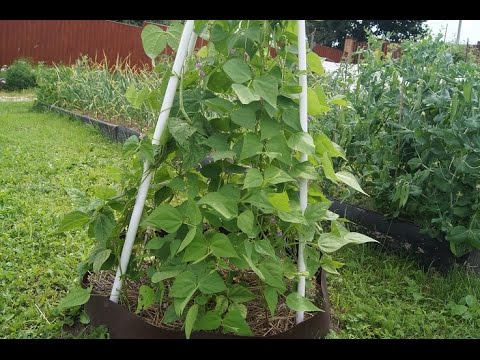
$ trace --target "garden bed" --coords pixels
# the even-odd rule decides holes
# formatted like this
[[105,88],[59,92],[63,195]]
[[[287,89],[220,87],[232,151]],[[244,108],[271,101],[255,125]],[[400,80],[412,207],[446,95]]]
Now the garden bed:
[[123,142],[131,136],[134,135],[140,138],[142,135],[140,132],[133,129],[128,128],[124,126],[110,123],[103,120],[96,119],[79,113],[61,108],[54,105],[39,103],[39,106],[59,113],[67,115],[83,122],[87,124],[92,125],[98,128],[102,134],[114,141]]
[[479,267],[478,251],[474,251],[469,254],[457,258],[451,252],[448,241],[444,239],[432,238],[426,234],[422,233],[420,227],[411,223],[388,218],[379,213],[349,204],[333,200],[330,210],[362,227],[387,248],[395,252],[400,251],[405,251],[418,261],[423,267],[428,268],[432,267],[442,272],[446,272],[455,264],[463,264],[470,268],[475,272],[479,272]]
[[[114,271],[102,271],[101,273],[91,274],[86,274],[83,281],[85,287],[90,283],[93,287],[93,294],[85,308],[95,326],[104,325],[108,327],[111,338],[186,338],[182,328],[183,324],[181,321],[163,322],[164,317],[168,311],[166,306],[156,305],[140,312],[136,315],[134,311],[137,306],[138,292],[141,282],[125,281],[126,295],[121,297],[119,305],[111,301],[109,297],[114,277]],[[330,309],[325,272],[321,271],[317,279],[317,286],[310,290],[323,311],[316,313],[305,313],[305,322],[295,326],[295,314],[281,299],[277,307],[277,311],[274,317],[268,320],[268,316],[265,312],[263,306],[258,299],[247,303],[248,315],[247,320],[256,338],[324,338],[330,330]],[[242,336],[227,334],[223,334],[217,330],[213,332],[196,331],[192,333],[192,338],[250,338],[247,336]],[[247,281],[256,281],[254,274],[245,273],[243,274]]]

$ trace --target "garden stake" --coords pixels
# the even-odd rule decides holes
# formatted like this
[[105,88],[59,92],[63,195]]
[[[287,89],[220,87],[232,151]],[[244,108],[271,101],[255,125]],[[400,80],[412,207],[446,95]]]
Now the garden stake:
[[[177,53],[174,62],[171,76],[169,80],[165,95],[157,122],[152,141],[152,145],[158,145],[166,127],[169,115],[173,102],[179,79],[185,59],[193,50],[195,42],[195,36],[192,37],[194,25],[194,20],[187,20],[183,30]],[[145,161],[144,166],[143,179],[138,192],[129,225],[118,268],[116,274],[110,297],[111,301],[118,303],[119,297],[123,282],[122,275],[126,270],[131,254],[138,227],[151,180],[152,174],[149,170],[149,162]],[[192,42],[193,46],[189,46]]]
[[[299,84],[302,89],[299,99],[300,99],[299,107],[300,123],[301,127],[304,132],[308,132],[307,113],[307,75],[305,74],[306,70],[306,45],[305,24],[305,20],[297,20],[298,28],[298,64],[300,72],[304,72],[299,77]],[[303,178],[299,178],[299,197],[302,214],[304,213],[307,206],[307,180]],[[299,236],[298,257],[298,272],[302,273],[306,271],[304,256],[305,243],[303,237],[304,236]],[[305,298],[305,276],[300,275],[297,290],[298,294]],[[304,311],[297,311],[296,316],[296,324],[303,322],[304,318]],[[307,155],[303,152],[300,158],[300,162],[304,162],[308,160]]]

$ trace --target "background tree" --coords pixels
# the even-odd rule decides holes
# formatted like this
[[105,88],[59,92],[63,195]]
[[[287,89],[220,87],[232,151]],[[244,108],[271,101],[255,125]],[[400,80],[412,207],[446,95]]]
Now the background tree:
[[394,42],[413,38],[419,35],[425,35],[427,31],[425,24],[426,20],[321,20],[314,20],[312,21],[307,21],[307,31],[308,32],[311,46],[315,42],[321,45],[343,49],[346,36],[351,36],[360,41],[367,41],[366,31],[371,31],[374,36],[386,36],[387,40]]

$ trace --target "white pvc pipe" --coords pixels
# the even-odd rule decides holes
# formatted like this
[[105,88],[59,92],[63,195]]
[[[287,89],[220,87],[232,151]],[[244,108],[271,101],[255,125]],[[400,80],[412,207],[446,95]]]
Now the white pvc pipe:
[[[302,89],[299,99],[299,111],[301,128],[304,132],[308,132],[307,103],[307,74],[303,74],[299,76],[299,84]],[[306,63],[306,45],[305,20],[297,20],[298,28],[298,66],[300,72],[305,72],[307,68]],[[299,178],[299,194],[300,206],[303,214],[307,206],[307,179]],[[305,242],[302,236],[300,235],[299,240],[297,264],[298,268],[298,272],[302,273],[306,271],[304,256]],[[305,295],[305,276],[300,276],[297,289],[298,294],[304,297]],[[304,321],[304,311],[297,311],[296,316],[296,324],[300,323]],[[302,153],[300,159],[301,163],[308,160],[307,154]]]
[[[120,293],[123,283],[122,275],[126,271],[131,254],[148,191],[151,180],[152,172],[148,170],[150,164],[146,161],[144,164],[144,171],[132,214],[129,225],[119,264],[110,297],[111,301],[118,303]],[[156,126],[152,141],[152,145],[158,145],[161,137],[166,127],[171,107],[172,107],[179,79],[187,53],[193,51],[194,46],[189,46],[192,41],[192,36],[194,25],[194,20],[187,20],[184,27],[172,70],[172,74],[169,80],[161,109]]]

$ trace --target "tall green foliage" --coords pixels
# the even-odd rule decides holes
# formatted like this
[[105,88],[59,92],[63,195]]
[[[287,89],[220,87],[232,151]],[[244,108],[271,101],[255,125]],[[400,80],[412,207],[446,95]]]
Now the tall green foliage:
[[[328,210],[330,203],[314,183],[323,177],[361,189],[352,174],[333,171],[331,159],[343,155],[343,151],[325,136],[313,137],[299,129],[297,49],[296,21],[230,20],[226,21],[195,21],[195,32],[209,35],[209,44],[188,61],[170,114],[168,133],[159,146],[152,146],[149,139],[130,138],[124,145],[124,151],[131,164],[122,175],[118,188],[100,188],[96,198],[87,206],[67,215],[59,227],[64,230],[86,225],[90,235],[96,239],[97,245],[89,260],[81,266],[84,271],[106,269],[116,265],[123,245],[123,235],[131,213],[144,160],[149,159],[154,176],[127,275],[131,279],[149,278],[151,283],[140,289],[141,309],[162,301],[168,305],[163,321],[183,320],[187,338],[193,330],[220,330],[243,335],[251,335],[245,303],[259,298],[270,318],[275,315],[279,298],[284,298],[287,306],[296,311],[319,311],[312,298],[301,298],[296,292],[295,282],[301,274],[307,277],[310,287],[320,267],[334,274],[342,264],[333,260],[330,254],[347,244],[375,241],[360,234],[347,231],[338,216]],[[171,37],[160,30],[145,28],[142,37],[145,49],[155,59]],[[319,86],[309,89],[309,114],[321,114],[328,106]],[[309,205],[303,215],[298,200],[298,178],[312,180],[309,192]],[[299,239],[306,242],[306,272],[298,273],[296,266],[296,252]],[[323,73],[320,58],[311,52],[307,58],[311,72]],[[309,161],[299,162],[299,152],[308,153]],[[276,47],[277,57],[270,57],[269,45]],[[144,93],[147,98],[152,91],[147,88]]]
[[355,172],[362,178],[376,208],[391,215],[404,217],[423,226],[431,235],[449,240],[452,251],[457,255],[462,255],[474,248],[480,248],[480,139],[479,135],[480,123],[479,113],[480,69],[474,62],[455,61],[447,45],[438,38],[427,37],[419,42],[402,42],[402,56],[398,59],[382,56],[379,42],[371,39],[369,49],[362,52],[362,60],[355,75],[345,64],[334,78],[334,89],[345,93],[354,110],[342,113],[340,124],[335,115],[328,117],[323,130],[335,137],[346,150],[347,158]]

